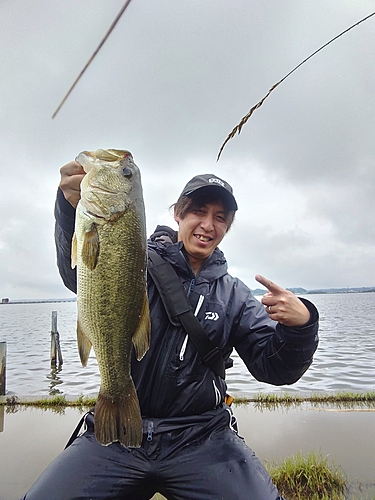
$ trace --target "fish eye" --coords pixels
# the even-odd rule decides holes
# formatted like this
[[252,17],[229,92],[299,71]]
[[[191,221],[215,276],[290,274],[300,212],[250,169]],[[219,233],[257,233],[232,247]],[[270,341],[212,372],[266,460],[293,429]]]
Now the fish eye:
[[132,175],[132,170],[128,167],[124,167],[122,171],[123,175],[126,177],[131,177]]

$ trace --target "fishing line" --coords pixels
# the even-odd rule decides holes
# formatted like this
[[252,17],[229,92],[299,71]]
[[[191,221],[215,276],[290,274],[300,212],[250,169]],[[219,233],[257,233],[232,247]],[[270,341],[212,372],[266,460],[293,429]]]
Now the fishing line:
[[223,150],[225,146],[236,134],[240,134],[243,126],[248,120],[256,109],[260,107],[268,96],[270,95],[272,91],[302,65],[328,45],[361,23],[367,20],[375,14],[375,11],[369,15],[354,24],[333,38],[311,54],[301,62],[286,75],[278,82],[271,87],[268,92],[256,105],[252,107],[249,111],[233,129],[227,137],[220,148],[217,158],[217,162],[219,160]]
[[132,0],[127,0],[114,20],[111,25],[107,32],[90,58],[74,82],[65,96],[56,110],[52,116],[53,120],[67,99],[74,88],[97,54],[109,36],[120,19],[122,15]]

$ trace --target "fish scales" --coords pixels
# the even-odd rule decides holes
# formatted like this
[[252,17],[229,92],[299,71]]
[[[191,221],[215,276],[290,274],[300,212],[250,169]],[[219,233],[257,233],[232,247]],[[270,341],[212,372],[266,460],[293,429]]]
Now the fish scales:
[[[79,307],[79,318],[83,318],[81,325],[82,331],[91,331],[92,344],[97,358],[103,355],[103,360],[121,362],[121,374],[123,367],[129,365],[127,357],[132,341],[130,335],[108,335],[109,328],[114,332],[135,332],[139,323],[139,312],[143,306],[144,292],[143,282],[138,278],[145,268],[144,257],[141,252],[137,252],[132,249],[139,247],[140,242],[134,237],[138,233],[124,229],[139,225],[134,220],[134,214],[130,212],[123,215],[121,219],[114,225],[110,224],[98,228],[100,242],[106,240],[107,246],[102,245],[97,266],[93,272],[84,266],[80,278],[81,284]],[[109,363],[101,367],[101,386],[105,387],[110,381],[113,386],[116,379],[105,379],[104,374],[113,366]],[[124,249],[127,254],[127,261],[125,266],[122,256]]]
[[[131,155],[126,157],[127,162],[112,161],[109,166],[102,160],[95,166],[90,165],[91,157],[82,158],[82,153],[77,159],[87,171],[81,191],[81,201],[77,208],[75,239],[73,251],[77,266],[77,295],[78,317],[77,333],[81,361],[85,365],[92,345],[97,359],[101,378],[101,384],[95,411],[95,433],[97,441],[106,445],[119,440],[124,446],[139,447],[142,439],[142,423],[137,396],[130,372],[131,349],[134,342],[138,360],[148,350],[150,325],[146,287],[146,242],[144,209],[138,168],[133,163]],[[106,155],[95,152],[83,154],[101,158]],[[118,193],[112,199],[107,190],[111,189]],[[96,218],[93,214],[94,208],[98,213]],[[111,169],[115,169],[115,180]]]

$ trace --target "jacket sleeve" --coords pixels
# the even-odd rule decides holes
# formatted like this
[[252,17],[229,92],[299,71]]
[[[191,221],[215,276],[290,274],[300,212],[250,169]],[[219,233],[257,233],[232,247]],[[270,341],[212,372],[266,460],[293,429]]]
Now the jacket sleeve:
[[75,219],[75,210],[65,198],[60,188],[59,187],[55,204],[55,240],[57,260],[57,264],[60,275],[66,287],[76,294],[77,290],[76,279],[76,269],[71,269],[71,244],[74,231]]
[[316,308],[309,300],[301,299],[310,311],[310,321],[302,327],[287,327],[271,320],[265,311],[264,306],[250,294],[245,302],[236,330],[234,346],[250,372],[257,380],[275,385],[293,384],[302,376],[311,364],[318,345],[318,322],[319,316]]

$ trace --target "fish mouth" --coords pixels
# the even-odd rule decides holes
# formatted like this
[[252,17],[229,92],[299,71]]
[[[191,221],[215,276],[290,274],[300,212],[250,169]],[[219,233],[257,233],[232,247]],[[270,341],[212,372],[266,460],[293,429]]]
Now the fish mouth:
[[92,165],[91,163],[93,159],[94,161],[94,157],[90,152],[86,151],[82,151],[75,159],[75,161],[79,163],[86,173],[86,174],[92,169]]

